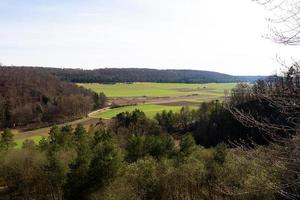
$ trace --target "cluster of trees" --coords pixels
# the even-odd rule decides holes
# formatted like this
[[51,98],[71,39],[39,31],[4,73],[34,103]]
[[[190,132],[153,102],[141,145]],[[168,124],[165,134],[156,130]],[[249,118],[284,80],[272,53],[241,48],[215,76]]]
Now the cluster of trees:
[[257,161],[249,161],[246,157],[228,149],[223,143],[214,148],[208,149],[197,146],[191,134],[183,135],[177,144],[170,135],[146,135],[134,134],[127,137],[125,141],[126,147],[122,148],[120,137],[109,129],[102,127],[91,127],[88,131],[79,125],[74,131],[71,126],[53,127],[49,133],[49,137],[41,140],[38,145],[30,141],[24,141],[22,149],[13,149],[11,140],[2,140],[5,147],[0,150],[0,176],[1,194],[3,199],[116,199],[213,199],[234,198],[236,191],[240,192],[239,198],[243,199],[264,198],[271,198],[275,197],[274,191],[247,193],[248,189],[267,187],[273,184],[277,179],[274,168],[257,168]]
[[238,140],[245,140],[249,141],[252,140],[259,144],[263,144],[267,142],[263,136],[258,133],[257,129],[244,127],[231,113],[227,106],[227,103],[218,101],[214,101],[210,102],[203,102],[197,110],[191,110],[187,107],[183,107],[180,112],[177,113],[164,111],[162,113],[158,113],[155,118],[162,129],[166,132],[171,134],[176,133],[180,135],[188,132],[192,133],[197,143],[205,147],[209,147],[214,146],[222,142],[229,144],[233,141]]
[[93,109],[104,107],[106,100],[105,94],[97,94],[91,91],[81,88],[74,84],[61,81],[52,75],[41,71],[29,68],[0,67],[0,129],[3,128],[19,126],[29,126],[34,127],[61,122],[84,116]]
[[156,122],[146,117],[145,113],[137,109],[132,112],[124,112],[117,115],[112,121],[111,126],[115,133],[120,135],[137,134],[143,135],[150,134],[158,135],[161,131],[160,128]]
[[[134,82],[151,82],[174,83],[222,83],[243,81],[246,82],[252,82],[256,80],[265,77],[257,76],[233,76],[216,72],[195,70],[163,70],[149,69],[127,68],[108,68],[91,70],[75,69],[48,68],[34,67],[33,69],[37,71],[49,73],[58,77],[62,80],[77,83],[112,83],[125,82],[129,83]],[[22,69],[25,67],[17,67]]]
[[197,110],[190,110],[189,107],[184,107],[178,112],[168,111],[164,111],[160,113],[157,113],[154,119],[147,118],[143,112],[138,110],[131,112],[126,112],[118,114],[112,121],[110,127],[116,134],[125,136],[126,135],[136,134],[145,135],[158,135],[165,134],[172,135],[178,138],[187,133],[191,133],[194,137],[197,144],[206,147],[214,146],[222,142],[229,144],[231,141],[238,140],[245,140],[254,139],[258,143],[264,143],[267,141],[253,128],[246,128],[237,120],[234,117],[225,106],[225,103],[218,101],[213,101],[208,103],[203,103]]
[[112,135],[104,129],[86,131],[80,124],[74,131],[71,126],[65,126],[61,128],[55,127],[52,128],[47,139],[45,138],[40,141],[39,146],[31,141],[25,141],[21,150],[5,148],[10,146],[11,142],[7,141],[3,146],[1,154],[1,184],[4,180],[7,192],[10,199],[83,199],[88,194],[94,191],[94,189],[100,187],[116,175],[119,169],[121,161],[120,152],[112,140]]

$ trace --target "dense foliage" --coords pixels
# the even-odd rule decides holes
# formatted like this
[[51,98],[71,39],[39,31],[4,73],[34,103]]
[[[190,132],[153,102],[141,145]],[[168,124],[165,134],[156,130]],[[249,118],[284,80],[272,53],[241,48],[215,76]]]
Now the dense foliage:
[[0,128],[20,126],[24,126],[35,127],[69,120],[83,116],[93,109],[103,107],[106,100],[105,96],[102,94],[99,95],[91,91],[79,87],[74,84],[61,81],[48,73],[30,68],[22,68],[0,67]]
[[107,68],[91,70],[73,69],[46,68],[45,68],[33,68],[37,71],[47,72],[57,76],[58,77],[63,80],[78,83],[107,83],[128,82],[126,83],[135,82],[148,82],[171,83],[223,83],[243,81],[252,82],[256,80],[265,77],[255,76],[233,76],[216,72],[195,70],[161,70],[149,69],[127,68]]
[[227,108],[226,103],[218,101],[207,102],[203,102],[197,110],[191,110],[187,107],[183,107],[180,112],[176,113],[169,111],[163,111],[162,113],[158,113],[155,117],[161,128],[165,131],[169,133],[185,134],[188,132],[192,133],[197,143],[203,146],[208,147],[214,146],[222,142],[229,143],[236,140],[244,140],[250,142],[251,139],[257,143],[262,144],[267,143],[264,137],[259,133],[257,129],[253,128],[246,128],[236,119],[234,117]]
[[[136,134],[125,137],[116,135],[109,129],[102,127],[91,127],[87,132],[80,124],[74,131],[71,126],[53,127],[50,132],[48,138],[42,139],[38,145],[28,141],[24,143],[22,149],[4,148],[0,152],[0,185],[2,185],[2,198],[19,199],[131,199],[214,199],[233,198],[232,191],[243,192],[254,188],[269,187],[277,181],[276,171],[273,167],[263,168],[258,165],[258,161],[249,161],[245,156],[226,148],[225,144],[219,144],[216,148],[208,149],[196,145],[191,134],[185,134],[175,145],[175,140],[169,135],[144,135]],[[260,199],[266,197],[270,199],[275,198],[275,192],[266,190],[261,192],[240,194],[241,199]],[[122,140],[125,144],[125,148],[122,148]],[[8,140],[6,144],[12,144]]]

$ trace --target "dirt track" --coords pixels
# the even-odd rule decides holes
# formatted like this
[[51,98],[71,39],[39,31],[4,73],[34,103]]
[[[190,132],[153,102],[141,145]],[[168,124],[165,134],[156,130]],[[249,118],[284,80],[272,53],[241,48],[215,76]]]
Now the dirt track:
[[[171,106],[197,106],[202,102],[196,100],[202,99],[215,99],[215,97],[208,96],[196,94],[197,95],[189,95],[172,97],[166,96],[168,97],[127,97],[109,98],[109,102],[120,105],[126,105],[135,104],[148,103],[160,105]],[[47,127],[34,130],[28,131],[13,130],[15,140],[25,139],[29,137],[36,136],[47,136],[52,126],[51,127]],[[88,114],[88,116],[84,118],[70,122],[57,125],[62,126],[68,124],[72,125],[74,127],[80,123],[86,128],[93,124],[97,124],[99,121],[99,119],[93,118],[92,115],[99,112],[104,112],[110,109],[110,106],[102,109],[94,111]],[[192,101],[190,100],[195,100],[197,101]]]
[[196,94],[194,95],[176,96],[172,96],[154,97],[148,97],[150,96],[144,97],[122,97],[110,98],[110,101],[115,104],[121,105],[125,105],[138,104],[145,103],[158,104],[174,102],[186,101],[198,99],[210,99],[211,97],[207,95],[202,95]]
[[[48,127],[27,131],[13,130],[14,135],[14,139],[17,140],[25,139],[34,136],[48,136],[48,134],[52,126],[49,127]],[[94,118],[90,117],[93,113],[98,112],[103,112],[110,108],[102,108],[104,109],[97,110],[92,112],[88,114],[88,117],[85,117],[81,119],[70,122],[68,122],[63,124],[59,124],[56,126],[61,126],[66,125],[68,124],[73,126],[74,128],[77,124],[81,124],[86,128],[87,128],[91,125],[94,125],[98,123],[99,121],[99,119]]]
[[[112,98],[108,101],[116,103],[120,105],[135,104],[140,103],[144,103],[165,104],[171,104],[176,102],[177,101],[195,98],[199,97],[201,96],[180,96],[175,98],[173,97],[136,97]],[[16,129],[12,130],[14,134],[14,139],[17,140],[25,139],[30,137],[37,136],[48,136],[48,134],[52,126],[48,127],[27,131],[23,131],[19,129]],[[95,113],[104,112],[110,109],[110,107],[107,107],[102,109],[94,111],[88,114],[88,116],[74,121],[56,125],[58,126],[62,126],[68,124],[73,126],[74,127],[78,124],[80,123],[86,128],[93,124],[94,125],[98,123],[100,119],[94,118],[91,116]]]
[[198,106],[202,103],[198,102],[182,101],[176,101],[172,102],[171,101],[167,102],[156,103],[157,105],[168,106]]

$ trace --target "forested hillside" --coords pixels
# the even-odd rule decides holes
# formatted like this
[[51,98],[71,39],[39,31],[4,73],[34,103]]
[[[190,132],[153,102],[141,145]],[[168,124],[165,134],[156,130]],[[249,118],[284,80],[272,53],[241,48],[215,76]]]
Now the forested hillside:
[[114,82],[163,82],[186,83],[198,83],[221,82],[235,82],[236,78],[230,75],[207,71],[183,70],[166,70],[144,69],[126,69],[106,68],[108,69],[84,70],[70,70],[66,69],[62,70],[53,70],[52,72],[63,79],[68,80],[72,82],[105,82],[109,83]]
[[45,68],[37,67],[33,69],[44,72],[49,72],[63,80],[80,83],[105,83],[128,82],[149,82],[172,83],[220,83],[237,82],[241,81],[246,82],[252,82],[265,77],[261,76],[233,76],[216,72],[209,71],[191,70],[165,70],[147,69],[129,68],[125,69],[119,68],[108,68],[91,70],[73,69],[49,68]]
[[79,87],[72,83],[64,82],[44,71],[36,70],[32,68],[22,68],[0,67],[0,128],[7,127],[13,127],[20,126],[35,127],[59,122],[63,122],[86,115],[90,110],[103,106],[105,99],[103,95],[99,95],[91,91]]

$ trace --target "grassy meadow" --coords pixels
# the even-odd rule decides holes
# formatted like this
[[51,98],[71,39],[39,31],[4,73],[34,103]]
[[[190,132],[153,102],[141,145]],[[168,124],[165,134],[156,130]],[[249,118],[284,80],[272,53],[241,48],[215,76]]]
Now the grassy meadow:
[[[136,109],[138,109],[142,111],[146,114],[147,117],[152,118],[156,115],[156,113],[162,112],[164,110],[171,110],[175,112],[176,112],[180,111],[181,107],[182,106],[166,106],[151,104],[139,104],[141,105],[132,106],[128,106],[116,108],[108,110],[105,112],[96,113],[90,117],[109,119],[110,119],[118,114],[122,112],[131,112],[135,110]],[[196,107],[191,107],[191,109],[195,108]]]
[[[170,97],[169,100],[164,100],[166,104],[170,103],[170,105],[162,105],[159,103],[151,102],[147,102],[144,104],[139,104],[135,106],[128,106],[111,109],[103,112],[94,113],[91,117],[109,119],[113,117],[122,112],[131,111],[138,109],[145,112],[146,115],[151,118],[155,116],[155,114],[164,110],[171,110],[175,112],[179,111],[183,107],[179,105],[173,106],[171,102],[175,103],[177,98],[179,103],[182,100],[190,102],[201,102],[219,99],[224,96],[224,90],[230,90],[237,84],[233,83],[220,83],[198,84],[172,83],[142,83],[130,83],[102,84],[95,83],[81,84],[79,83],[78,85],[88,89],[90,89],[98,93],[103,92],[109,97],[116,98],[133,97]],[[185,95],[188,99],[182,99]],[[189,106],[192,108],[196,108],[196,106]]]

